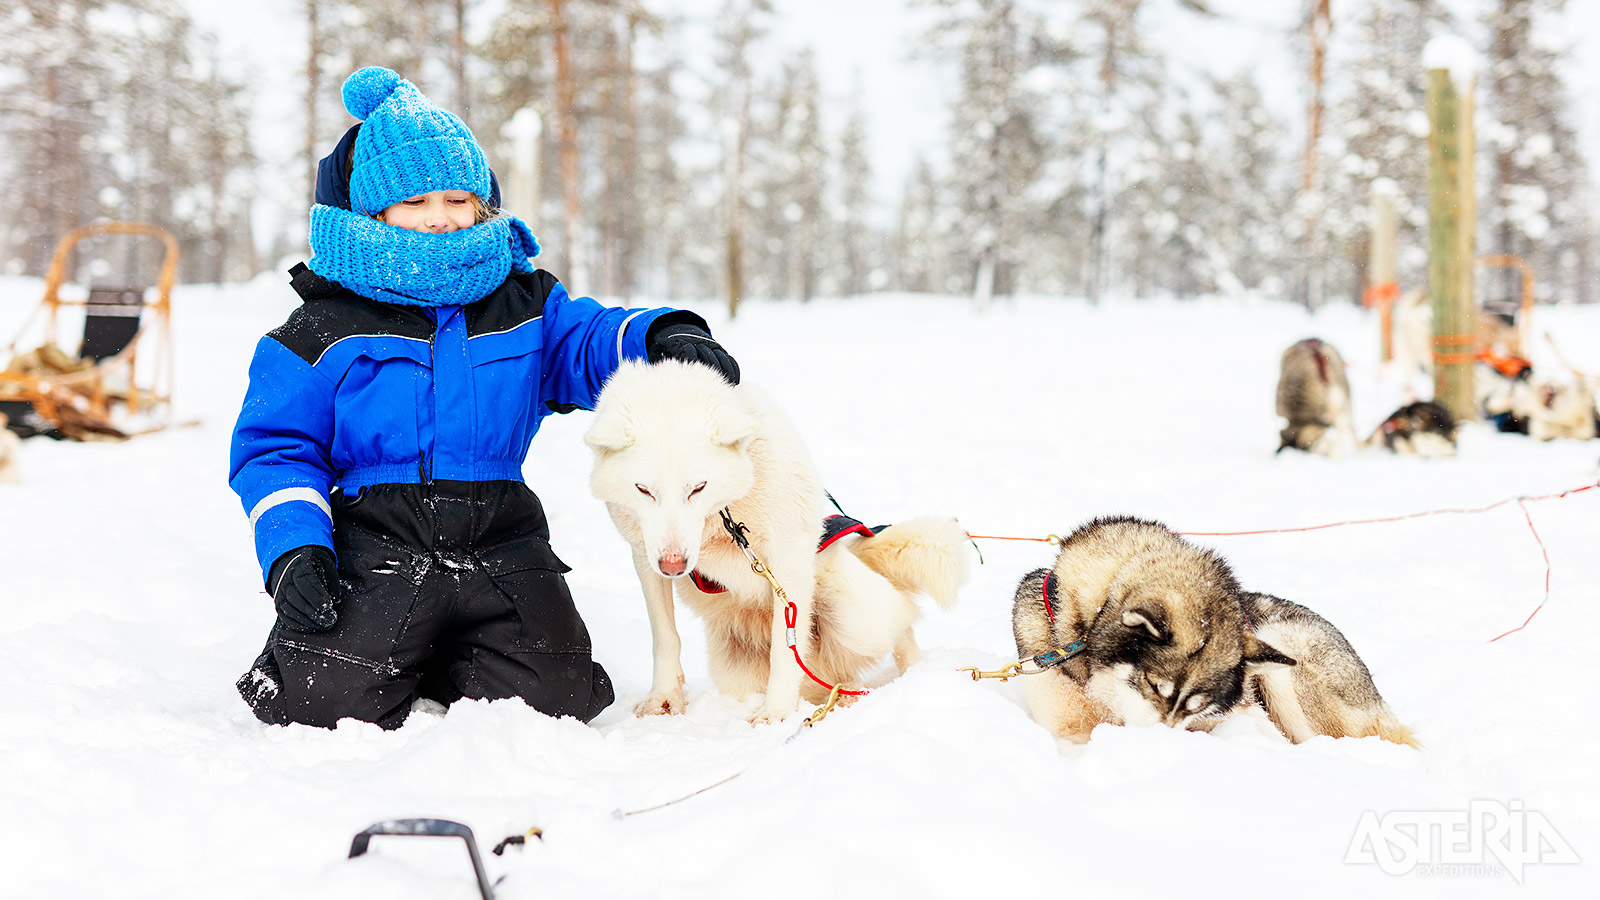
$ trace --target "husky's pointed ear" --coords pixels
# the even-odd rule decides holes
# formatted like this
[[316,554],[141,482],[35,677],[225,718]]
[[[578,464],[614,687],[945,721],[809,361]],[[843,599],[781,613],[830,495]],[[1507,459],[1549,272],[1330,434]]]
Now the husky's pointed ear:
[[757,420],[745,412],[732,408],[725,407],[717,411],[713,420],[710,435],[711,441],[718,445],[730,448],[737,448],[754,436],[758,426]]
[[1141,638],[1146,638],[1159,642],[1166,642],[1170,637],[1165,614],[1159,607],[1141,606],[1123,611],[1122,620],[1123,625],[1131,629]]
[[635,443],[635,436],[621,417],[609,416],[597,420],[584,437],[585,442],[593,449],[600,452],[615,452],[629,448]]
[[1251,633],[1245,633],[1243,660],[1247,665],[1274,665],[1293,666],[1297,665],[1297,661],[1261,640]]

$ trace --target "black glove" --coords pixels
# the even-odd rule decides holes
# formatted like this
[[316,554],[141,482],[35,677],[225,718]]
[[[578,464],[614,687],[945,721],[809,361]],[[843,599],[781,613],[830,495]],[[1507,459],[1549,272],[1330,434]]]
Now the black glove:
[[683,322],[665,323],[658,319],[652,326],[647,338],[647,359],[653,363],[668,358],[707,366],[721,374],[730,384],[739,385],[740,373],[738,363],[703,328]]
[[338,587],[336,563],[330,549],[319,545],[308,545],[284,553],[273,564],[268,575],[268,587],[280,617],[298,630],[309,633],[326,631],[337,623]]

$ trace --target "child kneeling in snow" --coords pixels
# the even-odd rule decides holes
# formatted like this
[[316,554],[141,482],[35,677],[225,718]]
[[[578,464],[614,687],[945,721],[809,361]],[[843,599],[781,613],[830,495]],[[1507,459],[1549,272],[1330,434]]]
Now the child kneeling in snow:
[[522,220],[497,213],[498,188],[483,153],[465,125],[391,70],[371,66],[354,73],[342,86],[346,108],[359,120],[320,167],[310,229],[311,261],[291,269],[292,285],[304,303],[258,344],[231,449],[230,486],[241,496],[277,619],[262,654],[237,687],[262,721],[330,727],[345,716],[397,728],[417,700],[520,698],[542,712],[590,720],[614,699],[563,577],[568,567],[553,553],[540,501],[522,480],[522,464],[543,416],[593,406],[597,392],[623,359],[702,361],[737,384],[738,366],[713,340],[703,319],[685,310],[621,310],[569,295],[553,276],[530,266],[539,246]]

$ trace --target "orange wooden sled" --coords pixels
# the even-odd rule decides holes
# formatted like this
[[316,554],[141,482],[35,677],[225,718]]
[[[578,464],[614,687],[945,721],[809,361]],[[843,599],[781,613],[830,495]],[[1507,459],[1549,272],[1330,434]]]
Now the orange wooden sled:
[[[40,433],[75,439],[117,439],[166,427],[170,407],[173,366],[171,334],[171,296],[180,252],[176,239],[163,228],[140,222],[107,222],[81,227],[64,236],[56,247],[46,275],[43,299],[5,349],[6,364],[0,372],[0,410],[10,418],[12,429],[24,435]],[[166,247],[152,300],[145,287],[92,285],[83,300],[62,299],[60,292],[71,251],[80,240],[107,235],[133,235],[159,240]],[[68,350],[60,342],[62,307],[84,307],[84,334],[78,346]],[[133,431],[112,421],[113,407],[122,406],[138,427]],[[43,338],[34,326],[44,312]]]

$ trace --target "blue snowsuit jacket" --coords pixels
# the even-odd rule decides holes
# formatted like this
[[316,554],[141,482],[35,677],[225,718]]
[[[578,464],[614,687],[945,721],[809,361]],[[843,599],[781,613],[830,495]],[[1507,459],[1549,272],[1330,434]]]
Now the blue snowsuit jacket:
[[229,479],[249,518],[263,578],[281,553],[306,545],[333,547],[330,493],[336,488],[351,494],[376,484],[418,484],[436,480],[522,482],[522,463],[544,416],[593,406],[604,382],[623,359],[644,359],[649,326],[664,315],[710,330],[697,315],[680,310],[608,308],[589,298],[573,298],[549,272],[515,273],[486,297],[465,306],[404,306],[371,301],[321,277],[302,264],[292,269],[293,285],[305,303],[258,343],[250,369],[250,383],[232,439]]

